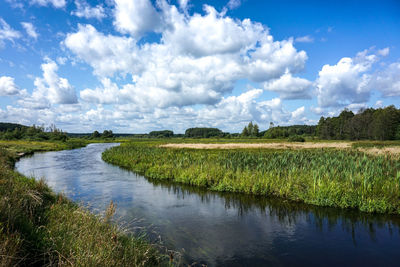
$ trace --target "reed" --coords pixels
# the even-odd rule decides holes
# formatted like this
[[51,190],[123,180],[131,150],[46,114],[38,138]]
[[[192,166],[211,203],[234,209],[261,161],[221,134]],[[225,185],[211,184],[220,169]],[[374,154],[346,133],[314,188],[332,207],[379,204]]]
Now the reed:
[[355,149],[340,150],[332,149],[307,149],[287,150],[249,149],[220,150],[172,149],[159,147],[160,142],[132,142],[108,150],[103,153],[103,159],[108,162],[134,171],[151,178],[170,180],[176,182],[205,187],[211,190],[219,191],[238,192],[259,195],[275,196],[316,205],[356,209],[367,212],[400,214],[399,183],[400,162],[398,158],[384,155],[376,156],[368,155]]

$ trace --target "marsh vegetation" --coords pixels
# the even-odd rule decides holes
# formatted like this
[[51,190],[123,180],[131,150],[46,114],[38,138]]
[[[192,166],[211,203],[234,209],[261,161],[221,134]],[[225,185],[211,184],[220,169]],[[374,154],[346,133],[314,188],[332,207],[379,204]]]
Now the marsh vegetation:
[[134,171],[151,178],[162,179],[203,187],[216,191],[236,192],[259,195],[274,196],[315,205],[356,209],[367,212],[387,213],[400,214],[400,162],[398,157],[389,155],[372,155],[353,149],[340,150],[330,148],[308,149],[234,149],[228,150],[214,149],[202,150],[183,148],[170,148],[160,147],[161,142],[132,142],[108,150],[103,153],[103,159],[108,162]]

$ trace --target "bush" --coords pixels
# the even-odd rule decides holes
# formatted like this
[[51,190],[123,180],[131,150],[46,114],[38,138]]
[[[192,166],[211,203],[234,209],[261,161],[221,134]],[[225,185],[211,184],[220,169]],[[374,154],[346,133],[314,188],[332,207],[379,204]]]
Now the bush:
[[301,136],[295,135],[288,138],[289,143],[290,142],[305,142],[305,139]]

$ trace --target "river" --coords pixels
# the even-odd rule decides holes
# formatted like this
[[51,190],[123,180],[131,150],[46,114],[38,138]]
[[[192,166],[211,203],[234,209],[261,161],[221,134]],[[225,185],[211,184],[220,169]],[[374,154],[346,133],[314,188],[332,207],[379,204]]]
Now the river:
[[181,256],[180,260],[182,264],[194,263],[212,266],[264,266],[268,265],[281,266],[315,265],[332,266],[400,266],[400,216],[374,215],[353,211],[318,207],[290,202],[275,198],[257,197],[240,194],[216,193],[197,188],[152,180],[104,162],[101,158],[101,153],[106,149],[119,144],[91,144],[84,148],[54,152],[36,153],[32,156],[22,158],[16,165],[16,170],[27,176],[32,176],[38,179],[43,178],[54,191],[61,192],[71,199],[98,213],[103,212],[112,199],[117,207],[116,222],[129,232],[146,233],[147,238],[163,247],[177,251]]

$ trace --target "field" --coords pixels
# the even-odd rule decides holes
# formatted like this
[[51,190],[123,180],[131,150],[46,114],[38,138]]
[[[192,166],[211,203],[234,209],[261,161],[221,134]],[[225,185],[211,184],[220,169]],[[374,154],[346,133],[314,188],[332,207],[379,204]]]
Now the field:
[[78,141],[68,142],[45,142],[9,141],[0,143],[0,266],[97,266],[152,266],[160,264],[162,257],[156,249],[142,238],[127,235],[111,223],[115,207],[112,202],[103,216],[96,216],[60,195],[53,193],[44,182],[25,177],[12,170],[16,157],[36,151],[58,150],[81,146],[86,143]]
[[[399,154],[394,153],[368,153],[375,148],[382,152],[390,146],[398,150],[399,142],[377,142],[373,144],[366,142],[351,143],[347,142],[318,142],[314,144],[290,144],[278,141],[272,144],[254,144],[259,140],[248,140],[239,144],[230,144],[233,140],[210,140],[184,140],[183,145],[177,140],[135,141],[110,149],[103,153],[103,160],[137,172],[151,178],[161,179],[203,187],[217,191],[225,191],[260,195],[273,196],[315,205],[356,209],[366,212],[400,214],[400,165]],[[223,147],[231,149],[218,149]]]

